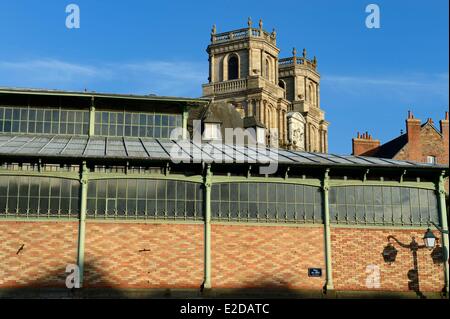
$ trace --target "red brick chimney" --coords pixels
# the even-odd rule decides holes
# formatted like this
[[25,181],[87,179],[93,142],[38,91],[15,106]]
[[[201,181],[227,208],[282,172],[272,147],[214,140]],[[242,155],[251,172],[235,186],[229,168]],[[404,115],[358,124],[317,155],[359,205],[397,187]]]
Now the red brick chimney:
[[445,150],[445,154],[444,158],[449,158],[449,111],[445,112],[445,118],[444,120],[440,120],[440,131],[442,135]]
[[420,135],[421,127],[421,123],[420,119],[415,119],[411,111],[408,111],[408,117],[406,121],[407,134],[408,148],[408,159],[414,161],[423,161],[421,147],[421,140]]
[[368,132],[361,134],[358,131],[357,136],[357,137],[352,139],[352,155],[360,155],[369,156],[373,155],[380,145],[380,141],[378,140],[373,140],[371,135],[368,134]]

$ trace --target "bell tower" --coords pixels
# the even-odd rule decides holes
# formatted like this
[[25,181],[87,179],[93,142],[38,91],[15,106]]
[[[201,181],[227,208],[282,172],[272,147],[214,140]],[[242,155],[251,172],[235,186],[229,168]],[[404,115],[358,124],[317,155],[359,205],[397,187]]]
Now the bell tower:
[[303,49],[302,56],[297,56],[297,52],[294,47],[291,57],[285,58],[279,60],[279,72],[280,86],[284,88],[286,93],[286,97],[291,103],[289,111],[292,113],[299,112],[303,117],[305,121],[304,135],[305,139],[304,144],[305,151],[328,153],[328,127],[329,123],[325,120],[325,114],[320,105],[320,75],[317,70],[317,59],[314,55],[313,59],[308,59],[306,49]]
[[275,30],[269,33],[263,29],[263,23],[260,19],[257,29],[253,27],[250,17],[245,28],[222,33],[218,33],[214,25],[211,32],[211,41],[207,48],[207,52],[209,56],[209,83],[203,85],[203,96],[213,98],[214,103],[224,103],[233,105],[243,118],[253,117],[264,125],[266,129],[277,130],[279,134],[267,136],[267,141],[273,144],[275,138],[280,146],[287,145],[287,114],[290,103],[285,97],[285,90],[279,86],[279,66],[278,62],[279,49],[276,45],[276,34]]

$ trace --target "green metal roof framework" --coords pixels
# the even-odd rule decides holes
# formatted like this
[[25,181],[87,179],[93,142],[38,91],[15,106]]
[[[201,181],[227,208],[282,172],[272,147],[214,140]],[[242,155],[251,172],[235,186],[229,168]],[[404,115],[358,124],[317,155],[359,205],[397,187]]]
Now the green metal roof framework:
[[187,98],[181,97],[159,96],[151,94],[147,95],[124,94],[102,93],[93,92],[85,91],[86,92],[78,91],[47,90],[39,89],[32,89],[10,88],[4,88],[0,87],[0,94],[8,94],[31,95],[63,96],[78,97],[110,98],[113,99],[128,99],[152,101],[159,101],[180,103],[197,104],[205,104],[209,103],[210,99],[204,98]]

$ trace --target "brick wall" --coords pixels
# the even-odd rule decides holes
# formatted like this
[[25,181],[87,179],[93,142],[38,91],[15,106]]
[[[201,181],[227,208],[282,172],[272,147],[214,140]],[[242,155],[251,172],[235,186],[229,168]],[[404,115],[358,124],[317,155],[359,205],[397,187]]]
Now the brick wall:
[[[405,244],[410,244],[414,235],[418,244],[423,245],[424,229],[416,230],[399,230],[395,229],[389,230],[346,228],[332,228],[331,234],[332,242],[332,261],[334,285],[336,290],[373,290],[366,287],[366,280],[370,272],[366,272],[366,266],[371,265],[377,265],[380,270],[380,290],[394,291],[409,291],[408,271],[414,268],[412,252],[406,248],[402,248],[396,242],[394,246],[398,252],[395,262],[390,265],[384,262],[382,254],[384,247],[388,244],[387,236],[392,235]],[[444,284],[444,273],[443,264],[434,264],[428,249],[419,249],[417,255],[420,291],[441,291]],[[439,233],[435,232],[436,237],[440,237]]]
[[[244,288],[267,287],[290,289],[290,288],[319,289],[323,288],[325,277],[323,227],[262,226],[238,225],[225,225],[213,224],[211,237],[212,275],[212,288]],[[317,267],[322,268],[323,274],[321,278],[308,278],[308,267]]]
[[[417,141],[413,141],[405,145],[394,158],[398,160],[414,160],[422,162],[427,162],[427,156],[435,156],[438,164],[449,164],[448,134],[448,121],[441,121],[441,130],[443,137],[436,132],[430,125],[425,125],[420,132],[420,149],[417,148]],[[445,191],[449,194],[449,181],[447,177],[445,184]],[[445,127],[447,127],[447,132],[445,132]]]
[[86,228],[85,259],[85,274],[84,281],[85,287],[153,288],[199,288],[203,281],[203,224],[160,224],[88,222]]
[[362,134],[358,133],[357,137],[352,139],[352,155],[363,156],[372,156],[378,149],[380,145],[380,141],[372,139],[372,136],[367,133],[367,132]]
[[[26,222],[0,221],[0,288],[27,287],[65,287],[65,280],[66,276],[65,271],[67,264],[75,264],[77,252],[77,240],[78,222]],[[21,251],[18,250],[24,245]]]
[[[448,154],[448,150],[445,145],[441,136],[430,126],[426,124],[420,131],[420,137],[407,144],[397,155],[394,159],[403,160],[414,160],[422,162],[427,162],[427,156],[435,156],[439,164],[449,164]],[[417,149],[417,141],[421,140],[421,147]]]
[[[199,288],[203,281],[203,224],[165,224],[97,222],[89,221],[86,228],[85,269],[85,287],[146,288]],[[292,289],[321,289],[325,281],[323,227],[316,227],[233,225],[212,224],[212,288],[256,288],[260,287]],[[24,222],[0,221],[0,288],[23,287],[65,287],[65,265],[76,263],[78,222]],[[377,265],[380,270],[380,290],[399,291],[410,291],[408,273],[413,267],[413,256],[410,250],[393,243],[398,252],[396,260],[390,265],[384,262],[382,252],[388,241],[389,234],[408,245],[414,235],[421,245],[424,229],[411,230],[332,227],[332,257],[334,284],[336,290],[372,290],[366,286],[367,265]],[[434,264],[429,249],[419,249],[417,256],[420,291],[441,291],[444,281],[443,264]],[[307,272],[310,267],[323,268],[322,278],[309,278]],[[17,253],[22,244],[24,249]]]

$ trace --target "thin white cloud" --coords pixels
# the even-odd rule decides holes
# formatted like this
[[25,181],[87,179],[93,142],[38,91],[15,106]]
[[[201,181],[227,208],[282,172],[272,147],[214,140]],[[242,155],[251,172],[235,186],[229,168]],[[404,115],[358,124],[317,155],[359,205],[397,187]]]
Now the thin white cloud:
[[121,74],[122,78],[133,84],[133,89],[140,93],[154,93],[162,95],[176,95],[199,96],[201,93],[201,84],[206,82],[207,74],[207,65],[194,62],[145,61],[141,62],[123,64],[119,66],[117,72]]
[[152,61],[147,61],[149,62],[124,64],[123,67],[126,71],[143,73],[154,74],[172,79],[181,80],[188,80],[201,81],[205,79],[205,74],[202,66],[196,63],[180,62]]
[[361,76],[335,75],[324,75],[322,78],[322,83],[336,89],[343,90],[347,93],[354,95],[366,94],[368,90],[376,93],[383,92],[388,93],[395,92],[399,94],[419,94],[434,95],[448,97],[449,73],[439,73],[437,74],[414,74],[399,76],[395,76],[387,75],[382,77],[380,76],[367,77]]
[[14,70],[36,70],[45,70],[49,71],[50,70],[61,71],[69,73],[79,74],[87,76],[93,76],[98,73],[96,69],[92,67],[69,63],[57,60],[48,59],[50,60],[38,60],[23,62],[0,62],[0,68]]
[[[37,59],[26,61],[0,61],[0,86],[7,86],[80,90],[85,88],[89,90],[115,92],[167,95],[201,96],[201,84],[207,82],[207,63],[187,61],[163,61],[159,60],[143,61],[102,63],[95,65],[76,63],[55,59]],[[383,76],[323,75],[321,83],[323,88],[330,91],[336,90],[338,92],[355,96],[395,94],[402,97],[415,96],[434,96],[440,98],[448,99],[448,92],[449,76],[447,72],[439,74],[413,74],[398,76],[387,75]]]
[[0,86],[9,86],[68,89],[79,90],[85,88],[98,91],[114,91],[134,93],[154,93],[162,95],[199,95],[201,86],[207,76],[204,69],[208,68],[199,63],[182,61],[178,62],[166,61],[145,61],[129,63],[104,63],[97,65],[81,64],[68,62],[55,59],[39,59],[28,61],[0,61]]

